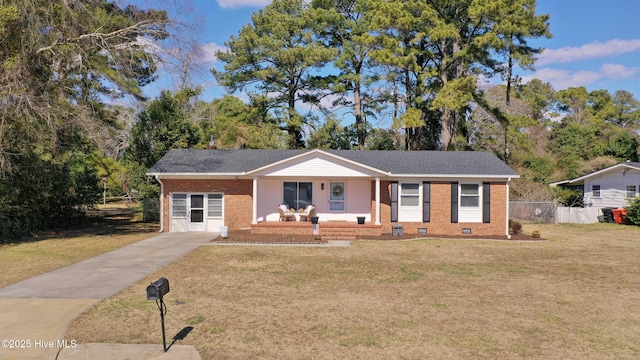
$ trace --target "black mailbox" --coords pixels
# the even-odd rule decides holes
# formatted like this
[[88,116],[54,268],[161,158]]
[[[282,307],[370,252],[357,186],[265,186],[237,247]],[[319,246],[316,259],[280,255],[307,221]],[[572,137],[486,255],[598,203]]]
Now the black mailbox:
[[146,290],[147,294],[147,300],[161,300],[165,294],[166,294],[170,291],[168,279],[162,277],[148,286]]

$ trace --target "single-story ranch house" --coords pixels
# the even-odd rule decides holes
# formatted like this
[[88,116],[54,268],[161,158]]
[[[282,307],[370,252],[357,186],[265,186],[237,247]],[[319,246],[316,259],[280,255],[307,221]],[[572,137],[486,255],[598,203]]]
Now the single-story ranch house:
[[[394,230],[409,234],[492,236],[509,236],[508,222],[509,184],[518,174],[493,154],[488,152],[318,150],[259,150],[173,149],[147,172],[161,184],[161,231],[179,232],[194,231],[218,232],[223,225],[229,230],[248,229],[253,233],[311,234],[312,230],[319,228],[323,237],[345,238],[390,233]],[[309,219],[317,223],[314,228]]]

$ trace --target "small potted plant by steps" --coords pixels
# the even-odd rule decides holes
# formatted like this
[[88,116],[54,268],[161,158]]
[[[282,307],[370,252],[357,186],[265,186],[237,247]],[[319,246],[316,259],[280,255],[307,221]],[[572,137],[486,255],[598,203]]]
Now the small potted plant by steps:
[[365,217],[363,216],[359,216],[358,218],[357,216],[357,220],[358,224],[361,224],[359,225],[365,224]]

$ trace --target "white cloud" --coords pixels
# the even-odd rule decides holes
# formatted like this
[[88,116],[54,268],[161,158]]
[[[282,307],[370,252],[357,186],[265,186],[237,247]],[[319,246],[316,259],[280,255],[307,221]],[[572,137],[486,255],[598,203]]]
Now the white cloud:
[[599,58],[617,55],[634,52],[640,50],[640,39],[624,40],[618,39],[614,39],[603,43],[599,42],[595,42],[583,45],[579,47],[567,47],[556,49],[545,49],[538,58],[537,65],[545,65],[555,63],[566,63],[589,59]]
[[608,80],[627,79],[635,77],[640,74],[640,67],[629,67],[619,64],[608,63],[603,65],[596,71],[581,70],[579,71],[564,70],[548,68],[541,69],[530,75],[522,76],[523,84],[535,78],[551,84],[555,90],[561,90],[570,87],[588,86],[600,80]]
[[263,7],[270,4],[273,0],[217,0],[218,5],[222,8],[233,9],[244,7]]
[[630,68],[620,64],[613,64],[610,63],[602,65],[601,70],[605,77],[609,78],[618,79],[628,78],[633,77],[640,72],[640,68]]
[[225,50],[225,46],[221,46],[213,42],[212,42],[201,45],[200,49],[202,57],[198,62],[200,64],[207,65],[213,63],[217,61],[216,52],[221,50]]
[[550,83],[556,91],[572,87],[586,86],[604,77],[603,73],[592,71],[575,71],[575,72],[564,70],[546,68],[540,70],[529,76],[523,76],[523,84],[535,78],[542,80],[544,82]]

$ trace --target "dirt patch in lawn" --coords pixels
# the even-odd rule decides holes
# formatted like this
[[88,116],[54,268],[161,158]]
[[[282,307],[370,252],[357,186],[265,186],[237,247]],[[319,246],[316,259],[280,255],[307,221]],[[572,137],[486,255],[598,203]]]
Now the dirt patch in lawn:
[[250,230],[233,230],[228,232],[228,236],[224,238],[221,235],[215,238],[210,242],[219,243],[252,243],[275,244],[320,244],[325,243],[328,241],[320,239],[316,236],[312,235],[301,235],[297,234],[295,235],[273,234],[252,234]]
[[[310,235],[261,234],[252,234],[250,230],[234,230],[229,232],[226,238],[219,236],[211,241],[215,243],[249,243],[272,244],[319,244],[326,243],[328,239],[319,239],[318,236]],[[535,238],[528,234],[523,233],[511,235],[510,240],[505,236],[477,236],[473,235],[465,236],[428,235],[410,234],[405,234],[401,236],[392,235],[390,232],[379,236],[360,236],[357,240],[387,240],[391,241],[396,240],[435,239],[454,239],[477,240],[494,240],[517,241],[544,241],[544,238]]]

